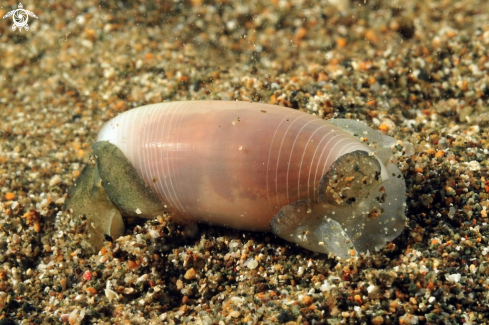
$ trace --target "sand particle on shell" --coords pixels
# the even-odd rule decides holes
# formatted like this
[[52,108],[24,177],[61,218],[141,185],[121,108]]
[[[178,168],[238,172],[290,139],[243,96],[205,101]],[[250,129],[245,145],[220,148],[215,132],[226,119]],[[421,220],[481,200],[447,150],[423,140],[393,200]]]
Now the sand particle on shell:
[[[488,172],[489,70],[489,3],[485,1],[283,1],[220,2],[195,0],[138,3],[118,2],[50,2],[22,3],[39,18],[29,20],[29,31],[12,31],[12,19],[0,19],[0,323],[5,324],[113,324],[117,323],[146,324],[426,324],[453,323],[479,324],[488,323],[489,250],[488,239],[489,176]],[[130,222],[125,237],[108,239],[101,251],[93,252],[87,241],[89,225],[83,218],[74,218],[61,209],[68,189],[92,155],[91,146],[102,124],[119,113],[149,103],[201,99],[258,101],[302,110],[323,118],[339,117],[357,119],[399,140],[399,153],[410,143],[413,151],[398,163],[407,184],[407,227],[400,237],[379,250],[343,262],[301,249],[266,233],[252,233],[202,226],[197,233],[175,224],[167,214],[143,223]],[[3,3],[0,17],[17,8],[16,3]]]

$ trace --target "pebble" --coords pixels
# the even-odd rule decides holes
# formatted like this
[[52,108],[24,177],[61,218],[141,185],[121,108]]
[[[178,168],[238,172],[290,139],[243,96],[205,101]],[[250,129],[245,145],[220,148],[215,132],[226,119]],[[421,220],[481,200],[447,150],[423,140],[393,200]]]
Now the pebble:
[[184,276],[185,279],[187,280],[191,280],[195,279],[197,274],[195,270],[193,269],[195,268],[189,268],[191,269],[187,270]]

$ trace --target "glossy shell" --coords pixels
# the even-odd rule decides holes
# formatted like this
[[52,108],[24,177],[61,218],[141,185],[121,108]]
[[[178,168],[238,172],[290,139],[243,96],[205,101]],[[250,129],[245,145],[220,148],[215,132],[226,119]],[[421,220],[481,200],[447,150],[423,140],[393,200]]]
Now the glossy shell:
[[335,160],[342,155],[356,150],[371,151],[371,149],[338,127],[316,117],[288,108],[257,103],[213,101],[194,101],[156,104],[134,109],[119,115],[104,125],[96,141],[108,141],[119,147],[149,186],[154,189],[178,219],[192,221],[202,221],[238,229],[259,230],[269,230],[271,220],[284,206],[302,199],[317,200],[319,182]]

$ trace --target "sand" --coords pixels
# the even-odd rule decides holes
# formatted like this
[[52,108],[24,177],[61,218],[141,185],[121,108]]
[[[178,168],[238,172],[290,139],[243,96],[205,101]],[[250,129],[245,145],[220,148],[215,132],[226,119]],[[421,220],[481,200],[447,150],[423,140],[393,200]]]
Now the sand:
[[[489,3],[485,1],[286,1],[164,1],[150,2],[51,2],[22,3],[39,18],[28,17],[29,30],[12,30],[12,16],[0,21],[0,324],[278,324],[419,324],[485,323],[489,321],[489,260],[487,212],[489,201],[488,153],[489,89]],[[147,104],[170,101],[201,99],[257,101],[298,109],[323,118],[359,119],[373,128],[413,145],[414,153],[398,161],[407,185],[406,227],[402,235],[379,251],[344,261],[303,249],[269,234],[238,231],[201,225],[197,231],[173,223],[169,214],[149,221],[130,221],[126,234],[93,254],[87,243],[90,224],[62,210],[67,191],[91,156],[91,145],[103,123],[121,112]],[[18,3],[11,1],[0,6],[0,17],[17,8]]]

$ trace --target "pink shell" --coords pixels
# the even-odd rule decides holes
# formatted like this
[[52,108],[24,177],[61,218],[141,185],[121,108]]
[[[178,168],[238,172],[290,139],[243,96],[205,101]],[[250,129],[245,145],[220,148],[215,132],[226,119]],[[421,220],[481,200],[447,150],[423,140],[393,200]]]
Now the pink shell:
[[119,147],[150,187],[154,189],[172,212],[176,220],[206,222],[238,229],[259,230],[270,230],[270,220],[286,205],[304,199],[317,200],[319,182],[335,160],[344,154],[358,150],[371,152],[371,149],[343,130],[321,119],[293,109],[258,103],[223,101],[193,101],[155,104],[134,109],[119,115],[104,125],[96,141],[107,140]]

